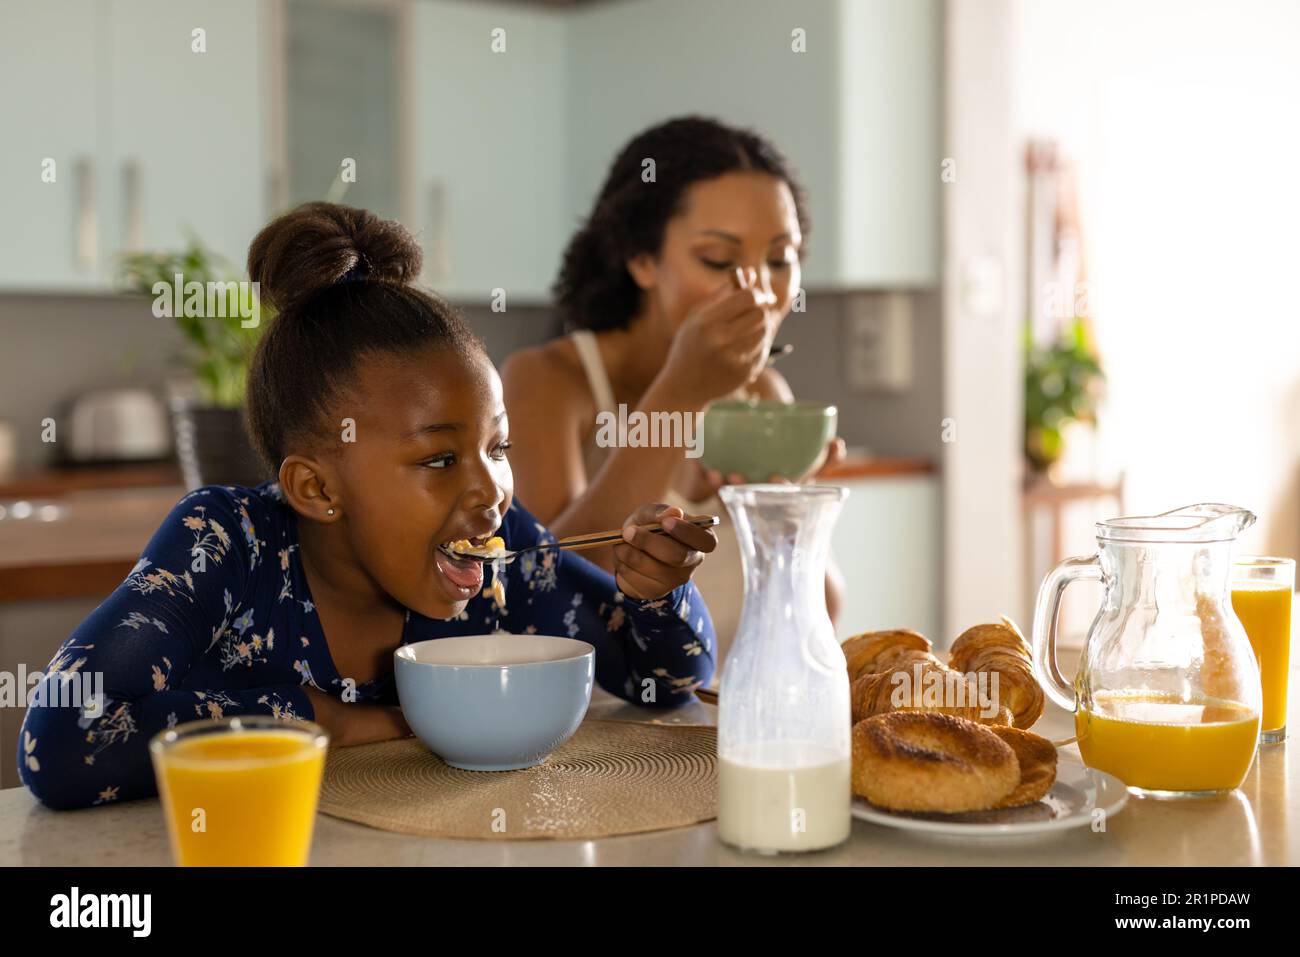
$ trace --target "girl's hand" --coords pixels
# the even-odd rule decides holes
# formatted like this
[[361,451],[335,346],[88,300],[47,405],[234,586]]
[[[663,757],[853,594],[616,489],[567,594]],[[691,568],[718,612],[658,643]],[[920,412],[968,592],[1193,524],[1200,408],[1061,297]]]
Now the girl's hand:
[[[715,550],[717,540],[713,530],[695,526],[680,520],[684,514],[680,508],[655,503],[639,507],[624,523],[624,541],[613,546],[615,580],[621,592],[634,599],[647,600],[660,598],[689,581],[695,568],[703,561],[704,555]],[[664,528],[664,534],[654,533],[635,526],[657,522]]]
[[777,299],[774,295],[745,283],[742,272],[738,270],[734,278],[692,309],[677,331],[659,378],[666,394],[679,398],[685,403],[701,406],[727,395],[756,379],[765,369],[778,318],[768,312]]
[[[805,484],[813,482],[824,473],[841,464],[846,459],[846,444],[842,438],[836,436],[828,444],[824,453],[806,474],[792,480],[784,476],[774,475],[767,480],[771,483],[782,484],[790,484],[794,483]],[[746,484],[746,478],[738,472],[725,476],[717,470],[701,468],[706,482],[714,493],[725,484]]]
[[399,707],[359,702],[347,703],[317,688],[309,686],[306,691],[315,712],[314,722],[330,733],[330,746],[348,746],[389,740],[410,736],[411,732]]

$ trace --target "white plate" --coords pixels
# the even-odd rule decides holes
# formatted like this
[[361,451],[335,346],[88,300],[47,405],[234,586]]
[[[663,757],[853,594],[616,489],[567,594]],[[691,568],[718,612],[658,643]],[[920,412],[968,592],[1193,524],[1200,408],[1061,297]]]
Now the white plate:
[[1092,826],[1096,809],[1101,809],[1107,819],[1120,811],[1128,801],[1128,791],[1121,781],[1110,774],[1087,767],[1074,755],[1058,752],[1057,778],[1047,795],[1036,804],[1007,809],[949,814],[886,811],[857,796],[853,797],[852,814],[856,818],[889,827],[938,835],[962,837],[1014,837]]

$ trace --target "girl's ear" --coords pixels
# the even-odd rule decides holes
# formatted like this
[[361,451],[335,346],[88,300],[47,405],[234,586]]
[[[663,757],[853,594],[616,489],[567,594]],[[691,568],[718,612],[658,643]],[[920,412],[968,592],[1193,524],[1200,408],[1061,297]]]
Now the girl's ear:
[[638,255],[626,261],[625,265],[629,273],[640,289],[645,290],[653,289],[657,282],[657,266],[654,256],[648,253],[639,253]]
[[318,460],[295,454],[285,458],[279,469],[279,484],[283,498],[300,516],[324,523],[334,522],[341,517],[341,502],[336,500],[337,483],[327,480],[327,471]]

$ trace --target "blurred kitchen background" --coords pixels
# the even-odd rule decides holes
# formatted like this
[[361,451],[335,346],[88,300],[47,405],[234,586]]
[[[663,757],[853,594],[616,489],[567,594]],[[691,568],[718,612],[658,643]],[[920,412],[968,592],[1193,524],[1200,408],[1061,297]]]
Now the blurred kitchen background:
[[[60,641],[122,579],[174,499],[237,442],[238,412],[220,386],[234,345],[210,344],[204,367],[180,322],[152,315],[145,252],[187,256],[185,271],[240,278],[248,242],[270,216],[303,200],[331,198],[403,220],[425,245],[425,282],[461,307],[496,359],[560,332],[548,295],[564,244],[586,211],[617,148],[642,127],[689,112],[757,128],[787,153],[807,186],[813,229],[805,266],[806,312],[790,314],[777,341],[796,345],[780,367],[799,397],[833,401],[853,456],[835,478],[852,489],[833,545],[850,587],[838,632],[913,626],[943,646],[968,625],[1010,613],[1027,629],[1037,581],[1062,556],[1091,552],[1093,521],[1210,500],[1245,505],[1261,515],[1242,550],[1295,556],[1300,535],[1300,323],[1285,281],[1296,274],[1300,139],[1300,3],[1257,0],[536,0],[0,0],[0,208],[7,234],[0,257],[0,671],[43,667]],[[0,787],[16,783],[10,760],[22,712],[0,707]],[[1099,595],[1081,585],[1064,610],[1068,636],[1080,640]]]

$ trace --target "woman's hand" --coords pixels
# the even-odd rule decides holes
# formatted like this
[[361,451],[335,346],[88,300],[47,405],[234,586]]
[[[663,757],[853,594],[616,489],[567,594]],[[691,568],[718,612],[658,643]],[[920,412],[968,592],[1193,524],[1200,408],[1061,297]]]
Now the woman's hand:
[[836,436],[828,443],[825,453],[820,462],[814,465],[807,475],[794,481],[805,483],[816,481],[829,471],[842,464],[847,456],[846,443],[841,437]]
[[389,740],[410,736],[411,732],[399,707],[360,702],[348,703],[310,685],[305,689],[315,712],[314,721],[329,733],[331,746],[348,746]]
[[766,367],[771,344],[776,332],[777,318],[768,312],[776,300],[774,295],[752,286],[746,286],[738,270],[735,282],[724,286],[693,308],[675,334],[668,356],[657,378],[665,393],[689,404],[701,406],[731,393],[756,379]]
[[[624,523],[624,540],[613,547],[614,572],[618,588],[627,596],[643,600],[660,598],[689,581],[695,569],[718,544],[712,529],[698,527],[681,520],[684,514],[680,508],[656,503],[639,507]],[[659,522],[665,531],[662,535],[635,526]]]

